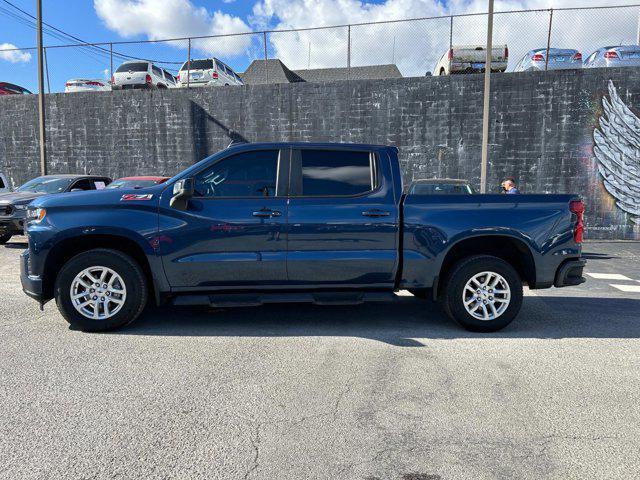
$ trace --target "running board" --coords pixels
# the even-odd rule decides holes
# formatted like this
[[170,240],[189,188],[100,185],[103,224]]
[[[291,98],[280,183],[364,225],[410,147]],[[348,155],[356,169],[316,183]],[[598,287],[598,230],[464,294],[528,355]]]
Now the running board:
[[318,305],[354,305],[371,302],[389,302],[398,299],[392,292],[325,292],[321,293],[271,293],[255,294],[249,293],[200,295],[196,294],[175,296],[170,303],[176,306],[188,306],[207,305],[213,307],[225,307],[258,306],[269,303],[310,303]]

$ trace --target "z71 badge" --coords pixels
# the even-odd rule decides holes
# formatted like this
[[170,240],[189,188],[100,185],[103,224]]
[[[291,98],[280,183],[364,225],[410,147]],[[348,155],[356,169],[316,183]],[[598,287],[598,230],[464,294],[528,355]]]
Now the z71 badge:
[[153,198],[153,194],[125,194],[121,196],[121,201],[147,201],[152,199]]

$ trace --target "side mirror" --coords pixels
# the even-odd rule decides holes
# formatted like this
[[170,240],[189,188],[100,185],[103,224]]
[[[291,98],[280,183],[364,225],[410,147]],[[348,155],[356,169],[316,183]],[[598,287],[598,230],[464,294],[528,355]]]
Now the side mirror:
[[186,210],[188,206],[189,200],[193,197],[194,191],[194,182],[193,178],[187,178],[179,181],[174,184],[173,191],[173,195],[170,201],[170,207],[180,210]]

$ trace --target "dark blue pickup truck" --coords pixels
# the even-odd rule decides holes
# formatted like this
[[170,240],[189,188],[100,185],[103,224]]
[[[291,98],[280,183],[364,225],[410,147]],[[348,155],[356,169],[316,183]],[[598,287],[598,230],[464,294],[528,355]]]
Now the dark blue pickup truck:
[[27,229],[29,248],[22,254],[21,277],[24,291],[42,304],[54,297],[62,314],[74,327],[92,331],[118,328],[132,321],[141,313],[150,297],[158,304],[227,306],[258,305],[269,302],[310,302],[336,305],[393,299],[395,290],[408,289],[417,296],[438,299],[448,315],[469,330],[495,331],[509,324],[521,308],[524,283],[533,289],[581,284],[584,261],[581,256],[583,202],[575,195],[404,195],[396,147],[351,144],[259,143],[232,146],[194,165],[166,183],[141,190],[107,190],[39,198],[29,207]]

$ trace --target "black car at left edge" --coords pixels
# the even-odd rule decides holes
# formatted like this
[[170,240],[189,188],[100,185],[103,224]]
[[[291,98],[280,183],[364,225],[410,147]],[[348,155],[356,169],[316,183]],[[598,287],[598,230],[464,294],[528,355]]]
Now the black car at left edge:
[[10,240],[13,235],[23,235],[28,203],[44,195],[67,193],[67,192],[97,190],[105,187],[111,183],[111,178],[102,176],[90,175],[64,174],[66,175],[46,175],[35,178],[27,182],[13,192],[0,194],[0,244],[4,244]]

